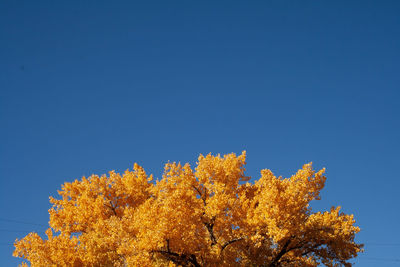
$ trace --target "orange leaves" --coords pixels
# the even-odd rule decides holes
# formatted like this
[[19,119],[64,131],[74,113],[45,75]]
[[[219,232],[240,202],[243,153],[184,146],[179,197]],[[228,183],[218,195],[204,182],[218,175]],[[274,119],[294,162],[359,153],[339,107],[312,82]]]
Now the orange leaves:
[[237,184],[239,180],[245,181],[249,178],[244,176],[245,167],[244,169],[246,154],[245,150],[241,155],[237,157],[234,153],[226,155],[222,158],[218,155],[213,157],[210,153],[205,157],[201,154],[198,159],[198,163],[196,169],[196,176],[201,184],[223,183],[229,186]]
[[65,266],[81,260],[78,259],[80,254],[77,248],[78,239],[65,234],[61,234],[57,236],[53,236],[51,229],[46,230],[47,240],[43,240],[37,233],[31,233],[20,241],[16,240],[15,245],[16,248],[13,255],[19,257],[27,258],[33,266],[56,266],[63,265]]
[[138,248],[149,251],[157,251],[161,250],[167,246],[175,251],[179,253],[193,253],[196,248],[196,244],[202,239],[197,236],[205,231],[201,226],[201,200],[196,197],[196,193],[193,187],[197,186],[194,174],[188,165],[183,166],[173,163],[166,165],[164,174],[162,180],[157,182],[152,191],[153,197],[150,198],[137,210],[134,224],[139,233],[139,237],[137,241]]
[[47,238],[43,239],[35,233],[31,233],[21,240],[16,240],[14,256],[25,258],[33,266],[96,266],[100,265],[121,266],[247,266],[251,265],[282,266],[316,266],[321,263],[330,266],[341,264],[348,266],[348,260],[356,256],[361,250],[362,246],[354,242],[355,235],[360,229],[355,224],[353,216],[340,213],[338,208],[322,213],[312,213],[309,202],[319,199],[319,194],[325,183],[324,170],[314,171],[311,164],[307,164],[290,178],[276,177],[270,170],[262,170],[260,180],[248,183],[250,177],[245,176],[246,153],[240,155],[230,154],[224,156],[200,155],[195,171],[187,164],[167,163],[161,180],[154,182],[139,165],[135,164],[132,171],[127,170],[122,175],[113,171],[107,176],[94,176],[70,183],[65,183],[59,193],[61,199],[49,198],[53,206],[49,211],[51,229],[46,231]]
[[251,224],[260,225],[265,228],[266,233],[273,238],[275,242],[285,238],[291,235],[296,235],[306,220],[310,212],[309,203],[311,200],[318,199],[320,190],[322,189],[326,178],[323,175],[324,169],[316,173],[312,169],[311,164],[305,164],[303,168],[290,178],[284,179],[275,177],[270,170],[262,170],[260,179],[255,184],[257,192],[253,201],[254,205],[254,209],[249,220]]

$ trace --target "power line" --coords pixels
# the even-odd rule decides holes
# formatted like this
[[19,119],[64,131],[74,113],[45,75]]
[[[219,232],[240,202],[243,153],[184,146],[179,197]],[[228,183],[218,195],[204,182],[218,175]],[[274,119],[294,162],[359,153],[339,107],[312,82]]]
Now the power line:
[[400,243],[363,243],[367,246],[400,246]]
[[17,220],[5,218],[0,218],[0,221],[9,222],[22,224],[33,225],[45,227],[49,227],[47,225],[36,223],[24,221]]
[[[400,262],[400,259],[392,258],[386,258],[368,257],[359,257],[352,260],[367,260],[376,261],[393,262]],[[14,243],[0,242],[0,246],[14,246]],[[1,228],[0,230],[1,232]]]
[[[17,220],[5,218],[0,218],[0,221],[7,222],[22,224],[39,226],[44,227],[50,227],[47,225],[32,222]],[[356,259],[359,260],[368,260],[377,261],[396,262],[400,262],[400,259],[392,258],[386,258],[366,257],[360,257]],[[363,243],[367,246],[400,246],[400,243]],[[27,230],[7,229],[0,229],[0,232],[30,232],[33,230]],[[11,243],[0,242],[0,246],[12,246],[15,244]]]
[[357,260],[368,260],[379,261],[394,262],[400,262],[400,259],[392,258],[384,258],[368,257],[359,257],[361,258],[357,258]]
[[7,246],[12,247],[15,245],[13,244],[9,243],[11,244],[5,243],[0,243],[0,246]]
[[0,232],[31,232],[31,230],[23,230],[9,229],[0,229]]

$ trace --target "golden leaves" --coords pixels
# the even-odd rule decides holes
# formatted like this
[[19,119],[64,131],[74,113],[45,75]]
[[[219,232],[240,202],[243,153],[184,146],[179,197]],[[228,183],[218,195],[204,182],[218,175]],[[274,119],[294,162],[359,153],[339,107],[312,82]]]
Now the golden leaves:
[[61,199],[49,198],[53,206],[49,211],[51,229],[47,230],[45,240],[35,233],[31,233],[21,240],[16,240],[14,256],[25,258],[33,266],[95,266],[99,265],[122,266],[241,266],[255,265],[284,266],[316,266],[320,263],[330,266],[337,264],[349,265],[347,260],[357,256],[363,247],[353,241],[360,229],[355,224],[353,216],[340,213],[340,208],[334,208],[327,212],[312,213],[309,202],[319,199],[319,194],[325,183],[324,170],[314,171],[311,164],[307,164],[290,178],[277,177],[269,170],[262,170],[260,179],[252,183],[247,182],[250,178],[245,175],[246,153],[237,156],[233,153],[224,156],[200,155],[195,171],[187,164],[167,163],[161,180],[154,182],[139,165],[135,164],[132,171],[127,170],[122,175],[113,171],[107,176],[93,176],[69,183],[64,184],[59,192]]

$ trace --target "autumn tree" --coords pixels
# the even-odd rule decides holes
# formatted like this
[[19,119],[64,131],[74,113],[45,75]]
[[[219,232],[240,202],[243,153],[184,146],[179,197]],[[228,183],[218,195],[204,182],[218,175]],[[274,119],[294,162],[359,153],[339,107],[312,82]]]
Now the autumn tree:
[[49,198],[53,206],[50,210],[50,227],[46,232],[47,237],[43,239],[36,233],[31,233],[22,239],[15,242],[14,256],[22,257],[33,266],[271,266],[315,266],[322,264],[329,266],[351,266],[350,260],[362,250],[362,245],[354,242],[355,234],[361,230],[354,225],[354,216],[340,213],[340,206],[329,211],[313,213],[309,205],[311,200],[318,200],[325,181],[324,169],[317,172],[313,170],[311,164],[307,164],[290,178],[276,177],[269,169],[262,170],[260,178],[253,183],[245,174],[245,152],[238,156],[231,154],[223,156],[200,155],[194,171],[189,164],[167,163],[161,180],[155,181],[136,163],[132,170],[121,174],[111,171],[108,176],[93,176],[65,184],[59,192],[60,198]]

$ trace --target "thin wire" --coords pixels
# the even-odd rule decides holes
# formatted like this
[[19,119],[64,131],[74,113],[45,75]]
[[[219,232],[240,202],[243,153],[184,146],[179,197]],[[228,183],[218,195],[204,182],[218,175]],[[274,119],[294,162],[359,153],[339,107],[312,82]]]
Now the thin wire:
[[0,229],[0,232],[31,232],[31,230],[23,230],[9,229]]
[[49,227],[47,225],[41,224],[30,222],[17,220],[5,218],[0,218],[0,221],[2,221],[16,223],[22,224],[33,225],[45,227]]
[[400,246],[400,243],[363,243],[367,246]]
[[[11,219],[5,218],[0,218],[0,221],[16,223],[22,224],[39,226],[44,227],[48,227],[47,225],[36,223],[30,222]],[[360,257],[356,259],[359,260],[370,260],[377,261],[396,262],[400,262],[400,259],[390,258],[386,258],[366,257]],[[363,243],[367,246],[400,246],[400,243]],[[0,232],[29,232],[32,230],[24,230],[4,229],[0,229]],[[2,246],[12,246],[15,244],[11,243],[6,243],[0,242],[1,247]]]
[[361,258],[357,258],[357,260],[370,260],[379,261],[394,262],[400,262],[400,259],[390,258],[383,258],[367,257],[359,257]]
[[[390,258],[383,258],[367,257],[359,257],[352,260],[368,260],[377,261],[394,262],[400,262],[400,259]],[[14,243],[10,243],[0,242],[0,246],[14,246]]]
[[11,243],[8,243],[0,242],[0,246],[12,246],[15,244]]

